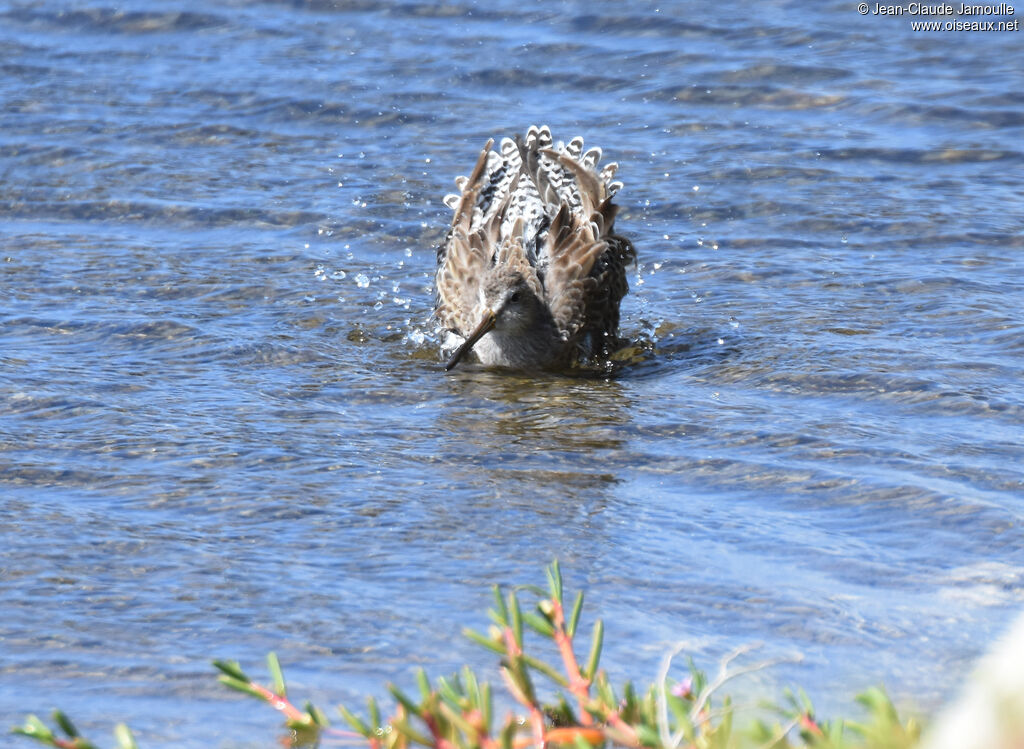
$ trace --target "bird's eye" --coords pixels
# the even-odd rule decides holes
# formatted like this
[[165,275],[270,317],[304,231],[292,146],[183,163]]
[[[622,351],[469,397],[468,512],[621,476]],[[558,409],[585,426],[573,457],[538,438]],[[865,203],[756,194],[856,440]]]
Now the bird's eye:
[[512,303],[519,303],[521,296],[517,290],[510,295],[509,300]]

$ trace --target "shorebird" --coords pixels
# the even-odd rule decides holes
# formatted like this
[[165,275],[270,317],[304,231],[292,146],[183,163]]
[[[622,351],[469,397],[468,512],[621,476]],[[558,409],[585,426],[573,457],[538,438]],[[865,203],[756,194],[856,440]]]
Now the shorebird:
[[636,258],[631,241],[613,231],[617,207],[611,200],[623,183],[612,180],[618,164],[609,163],[598,171],[601,148],[584,151],[582,137],[554,145],[549,127],[531,127],[524,138],[502,139],[499,151],[492,150],[493,138],[486,143],[470,176],[455,180],[460,193],[446,196],[445,203],[454,210],[453,222],[437,253],[435,314],[441,326],[454,334],[458,345],[444,368],[449,371],[472,351],[484,366],[519,369],[562,369],[583,362],[605,359],[621,345],[618,333],[620,301],[627,291],[626,266]]

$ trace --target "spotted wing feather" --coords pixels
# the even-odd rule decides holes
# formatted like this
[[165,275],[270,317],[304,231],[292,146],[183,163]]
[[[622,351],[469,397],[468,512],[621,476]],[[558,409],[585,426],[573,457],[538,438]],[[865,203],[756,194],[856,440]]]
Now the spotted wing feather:
[[454,214],[451,226],[445,240],[438,249],[438,266],[435,278],[436,295],[435,312],[440,324],[448,329],[464,332],[470,330],[473,324],[472,315],[480,284],[492,258],[485,242],[486,237],[480,226],[473,227],[477,199],[483,185],[482,180],[493,140],[489,140],[482,151],[470,178],[459,178],[460,194],[454,204]]
[[528,128],[525,138],[503,139],[496,153],[488,142],[469,178],[457,179],[458,195],[447,196],[445,202],[454,209],[453,225],[438,252],[437,313],[442,324],[465,335],[474,323],[472,317],[482,277],[495,263],[518,270],[547,304],[563,339],[578,341],[586,351],[606,350],[617,333],[620,301],[626,292],[625,266],[635,257],[631,243],[613,231],[616,208],[611,199],[622,183],[611,181],[618,166],[612,162],[600,168],[601,148],[584,149],[583,138],[574,138],[567,144],[555,143],[547,126]]

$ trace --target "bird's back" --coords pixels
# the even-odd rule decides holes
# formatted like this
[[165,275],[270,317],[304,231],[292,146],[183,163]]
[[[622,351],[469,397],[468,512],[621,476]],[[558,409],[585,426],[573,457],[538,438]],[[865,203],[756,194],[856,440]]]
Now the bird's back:
[[548,127],[531,127],[524,138],[503,139],[497,151],[491,150],[494,141],[488,141],[470,176],[456,179],[459,192],[444,199],[454,212],[451,228],[438,251],[436,312],[441,324],[464,338],[477,323],[475,316],[483,280],[498,265],[520,272],[540,299],[546,303],[562,340],[574,358],[608,354],[618,342],[619,305],[628,288],[624,271],[635,255],[630,241],[614,232],[615,206],[611,199],[622,185],[613,179],[618,164],[599,165],[601,148],[583,149],[583,138],[577,137],[565,144],[553,142]]

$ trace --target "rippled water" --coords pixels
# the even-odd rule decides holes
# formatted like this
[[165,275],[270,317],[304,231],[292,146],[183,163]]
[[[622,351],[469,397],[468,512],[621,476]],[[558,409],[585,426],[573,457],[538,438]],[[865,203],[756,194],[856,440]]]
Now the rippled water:
[[[909,19],[858,15],[852,3],[567,3],[264,2],[95,4],[0,2],[0,716],[4,725],[59,704],[103,742],[115,718],[129,721],[147,747],[273,746],[276,716],[217,687],[207,659],[232,656],[257,673],[266,650],[278,650],[299,696],[330,704],[411,676],[411,663],[437,673],[490,658],[452,635],[464,624],[483,625],[489,583],[540,582],[542,565],[556,556],[608,622],[608,667],[625,677],[651,678],[666,647],[682,639],[705,666],[731,647],[760,639],[767,657],[804,655],[759,677],[769,689],[800,682],[830,711],[879,680],[926,710],[941,701],[1024,600],[1024,262],[1024,61],[1019,33],[911,32]],[[440,200],[488,137],[547,122],[564,139],[580,133],[622,164],[621,227],[640,251],[623,327],[649,354],[608,380],[441,370],[430,318],[433,251],[450,217]]]

